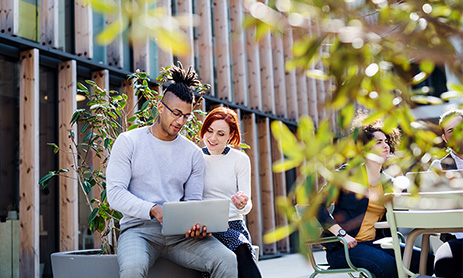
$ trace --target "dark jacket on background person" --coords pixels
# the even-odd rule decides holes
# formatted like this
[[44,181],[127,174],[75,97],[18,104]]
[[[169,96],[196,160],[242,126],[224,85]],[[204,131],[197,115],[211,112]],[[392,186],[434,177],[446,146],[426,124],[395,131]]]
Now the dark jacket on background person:
[[[334,236],[328,229],[328,228],[337,223],[351,236],[355,238],[359,231],[368,207],[369,199],[365,196],[359,199],[357,198],[357,194],[346,190],[340,190],[338,197],[334,204],[334,209],[331,214],[323,202],[319,209],[317,218],[324,230],[321,236],[325,237]],[[340,242],[335,242],[324,244],[324,247],[328,250],[335,250],[343,247]],[[376,240],[390,235],[390,229],[382,229],[376,231]],[[386,193],[385,187],[385,183],[391,183],[393,178],[383,172],[382,175],[383,185],[383,189]],[[387,221],[384,214],[381,221]]]

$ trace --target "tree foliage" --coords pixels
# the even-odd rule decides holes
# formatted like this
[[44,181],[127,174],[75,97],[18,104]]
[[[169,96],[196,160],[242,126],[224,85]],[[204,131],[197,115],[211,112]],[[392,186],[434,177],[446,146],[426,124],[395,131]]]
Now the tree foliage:
[[[281,144],[285,159],[274,165],[274,171],[283,171],[296,167],[300,169],[296,185],[287,198],[277,200],[278,208],[291,219],[289,229],[279,229],[267,236],[267,240],[280,239],[302,225],[314,232],[319,228],[314,220],[317,205],[326,200],[331,201],[335,199],[340,188],[347,188],[364,195],[363,174],[355,171],[370,151],[370,146],[362,146],[355,142],[355,129],[353,135],[344,138],[358,107],[364,107],[371,112],[365,123],[380,119],[384,120],[384,131],[388,132],[397,127],[402,130],[402,139],[398,150],[388,166],[390,173],[396,176],[406,172],[427,169],[432,158],[441,157],[445,154],[438,126],[425,122],[417,121],[411,110],[421,104],[441,104],[452,98],[461,98],[463,93],[461,85],[449,84],[450,91],[436,97],[427,87],[415,90],[411,88],[427,78],[437,67],[446,68],[460,84],[463,80],[462,63],[462,22],[463,2],[454,0],[420,0],[398,1],[376,0],[368,1],[344,0],[278,0],[265,3],[258,1],[245,1],[249,14],[244,23],[249,28],[256,28],[257,39],[270,31],[274,37],[291,32],[294,36],[293,59],[286,63],[287,70],[304,69],[308,77],[329,80],[328,97],[321,110],[334,111],[336,126],[332,126],[328,118],[316,126],[308,116],[299,120],[296,134],[278,122],[272,123],[272,133]],[[309,203],[316,208],[306,211],[302,221],[298,221],[293,206],[294,199],[300,203]],[[335,171],[336,167],[348,160],[349,164],[347,171]],[[401,188],[414,192],[418,190],[415,186],[396,184]],[[328,186],[319,192],[319,185],[326,182]],[[318,62],[322,67],[314,67]]]

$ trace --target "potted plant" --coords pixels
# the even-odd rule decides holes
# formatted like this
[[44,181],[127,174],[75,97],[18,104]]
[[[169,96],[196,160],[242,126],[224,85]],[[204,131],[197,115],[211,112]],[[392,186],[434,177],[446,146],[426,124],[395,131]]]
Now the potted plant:
[[[52,254],[53,272],[56,278],[62,270],[69,274],[67,262],[53,263],[57,256],[72,256],[68,263],[75,264],[75,258],[81,254],[90,255],[90,258],[84,258],[83,269],[93,269],[88,265],[96,262],[93,257],[103,254],[112,256],[99,256],[109,265],[103,266],[101,261],[94,265],[103,269],[105,277],[113,277],[109,270],[114,269],[117,277],[118,271],[116,256],[118,231],[121,214],[110,207],[106,197],[106,183],[105,170],[111,150],[113,144],[120,133],[140,127],[152,124],[157,116],[157,105],[162,96],[158,91],[150,88],[148,74],[137,70],[134,74],[127,76],[132,83],[138,100],[134,107],[127,107],[127,95],[101,88],[93,81],[87,80],[86,82],[92,90],[83,84],[78,83],[78,93],[85,95],[88,100],[87,105],[89,109],[77,109],[73,114],[71,121],[72,125],[80,124],[79,137],[84,139],[77,140],[77,136],[71,129],[68,134],[71,139],[71,151],[76,159],[71,169],[62,169],[51,171],[39,180],[39,184],[44,188],[48,186],[50,180],[56,176],[66,176],[67,172],[72,171],[76,172],[78,185],[85,195],[87,204],[91,213],[88,220],[89,229],[93,232],[99,232],[101,236],[101,249],[75,251]],[[197,86],[194,90],[199,96],[194,104],[194,118],[186,123],[182,132],[185,136],[194,142],[199,143],[199,133],[202,123],[196,116],[204,114],[200,109],[196,109],[201,104],[203,92],[211,87],[207,84]],[[161,74],[154,80],[158,89],[170,76],[169,67],[162,69]],[[92,157],[98,157],[101,162],[101,165],[91,165]],[[60,149],[56,143],[49,143],[54,149],[54,153],[67,150]],[[102,193],[96,194],[91,198],[91,191]],[[61,269],[55,269],[56,265]]]
[[7,205],[7,219],[12,220],[18,220],[18,212],[17,207],[13,204],[11,203]]

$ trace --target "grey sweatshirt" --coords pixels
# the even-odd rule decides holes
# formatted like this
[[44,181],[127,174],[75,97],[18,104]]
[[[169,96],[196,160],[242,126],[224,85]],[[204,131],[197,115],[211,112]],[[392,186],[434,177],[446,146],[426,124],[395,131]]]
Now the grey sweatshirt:
[[106,173],[107,181],[107,195],[110,206],[123,214],[121,224],[145,221],[150,219],[150,209],[155,204],[162,206],[164,202],[201,200],[204,186],[204,162],[201,150],[192,142],[179,134],[174,141],[162,141],[155,137],[149,132],[148,127],[144,127],[120,134],[113,146]]

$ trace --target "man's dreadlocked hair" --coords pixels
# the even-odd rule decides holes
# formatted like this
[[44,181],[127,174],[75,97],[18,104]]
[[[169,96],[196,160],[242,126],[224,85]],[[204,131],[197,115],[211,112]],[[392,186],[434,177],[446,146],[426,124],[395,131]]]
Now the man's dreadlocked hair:
[[168,80],[172,83],[166,88],[165,93],[170,92],[182,100],[190,104],[194,102],[194,90],[190,87],[196,86],[200,86],[201,82],[199,81],[197,73],[193,70],[190,65],[187,72],[179,60],[178,66],[173,65],[169,70],[171,74],[172,78]]

